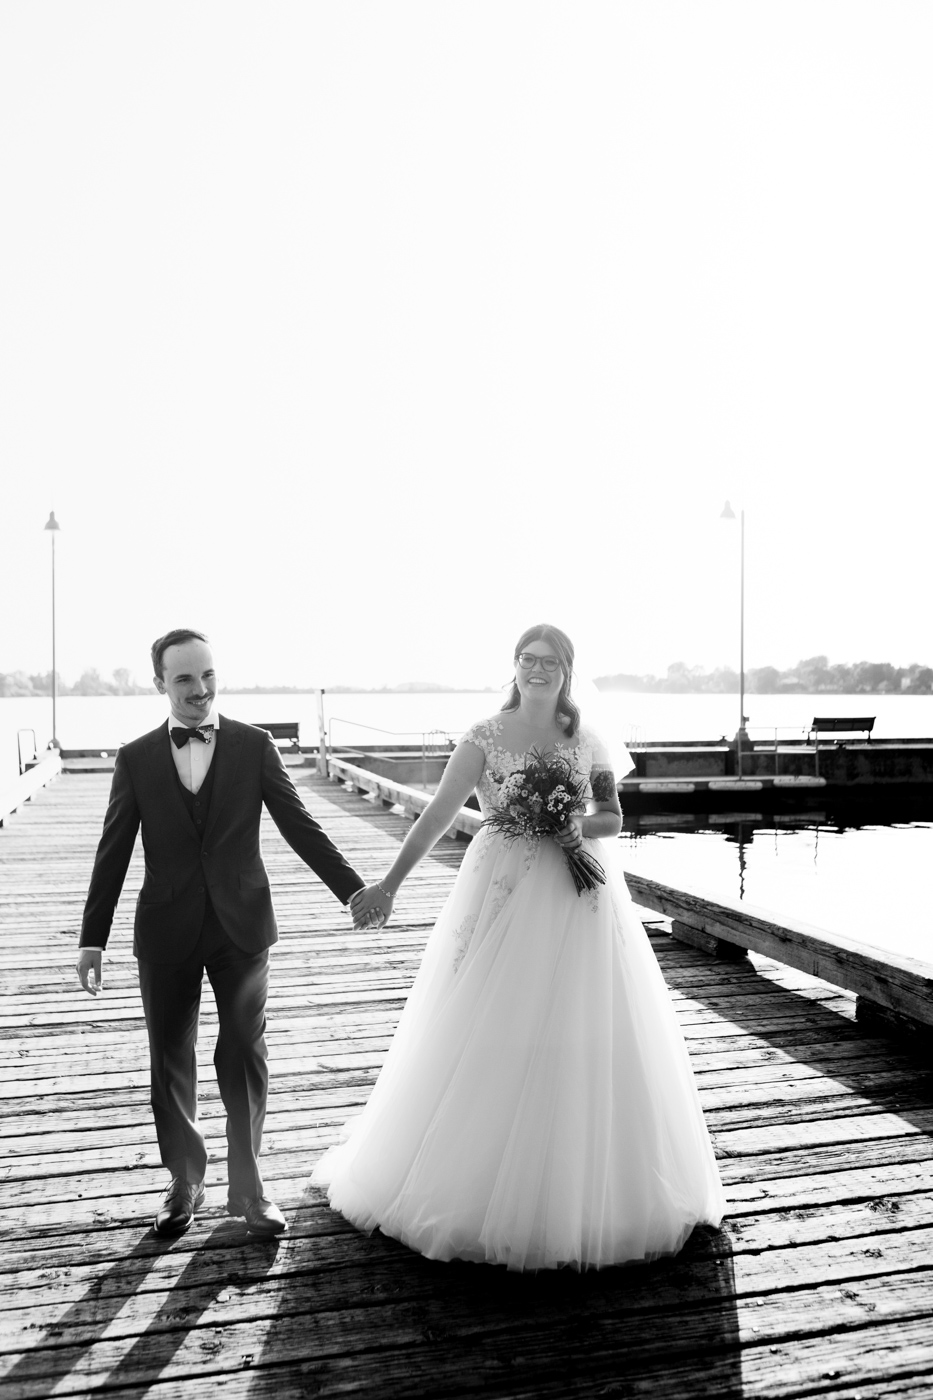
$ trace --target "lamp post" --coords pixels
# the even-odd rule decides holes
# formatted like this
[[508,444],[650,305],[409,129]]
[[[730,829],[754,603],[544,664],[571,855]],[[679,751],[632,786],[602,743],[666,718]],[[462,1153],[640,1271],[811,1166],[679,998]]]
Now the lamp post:
[[61,529],[52,510],[44,529],[51,532],[52,604],[52,669],[51,684],[52,706],[52,734],[51,747],[56,749],[60,747],[57,736],[57,683],[56,638],[55,583],[55,545],[56,533]]
[[[743,740],[746,735],[745,727],[746,719],[744,712],[745,675],[744,666],[744,577],[745,541],[745,512],[742,508],[739,515],[740,523],[740,723],[736,738],[737,746],[737,762],[738,778],[742,777]],[[733,520],[737,519],[728,499],[721,513],[720,519]]]

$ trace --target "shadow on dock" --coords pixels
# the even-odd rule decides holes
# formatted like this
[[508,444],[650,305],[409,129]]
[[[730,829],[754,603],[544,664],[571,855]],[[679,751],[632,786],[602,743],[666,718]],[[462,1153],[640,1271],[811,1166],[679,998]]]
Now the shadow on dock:
[[[795,1122],[812,1116],[813,1121],[860,1119],[866,1114],[891,1113],[933,1140],[933,1073],[928,1050],[905,1040],[867,1034],[853,1019],[855,997],[763,958],[725,962],[712,958],[698,969],[693,952],[681,956],[675,941],[660,955],[665,979],[672,991],[717,1021],[720,1038],[725,1024],[735,1026],[750,1065],[793,1063],[802,1091],[792,1109]],[[730,1104],[728,1123],[732,1129],[758,1121],[754,1094],[747,1091],[745,1110]],[[702,1021],[684,1028],[693,1051]],[[694,1055],[694,1069],[700,1076],[704,1071],[704,1055]],[[715,1108],[706,1114],[711,1127],[715,1125]]]
[[[337,1393],[344,1383],[381,1397],[489,1395],[495,1397],[628,1393],[655,1385],[664,1395],[700,1395],[712,1381],[718,1396],[739,1398],[742,1394],[738,1325],[730,1244],[722,1231],[700,1228],[677,1258],[580,1274],[565,1269],[522,1275],[494,1265],[428,1261],[382,1234],[343,1236],[342,1259],[324,1273],[317,1262],[314,1235],[289,1239],[290,1258],[275,1323],[270,1327],[251,1395],[267,1394],[266,1366],[286,1368],[282,1380],[302,1394]],[[323,1194],[310,1186],[295,1217],[295,1230],[320,1228]]]
[[[154,1287],[151,1274],[165,1257],[178,1250],[180,1240],[160,1240],[150,1227],[134,1247],[92,1277],[86,1291],[61,1314],[47,1336],[44,1349],[24,1353],[3,1376],[3,1389],[12,1397],[47,1396],[52,1388],[72,1392],[85,1362],[96,1348],[121,1339],[120,1315],[133,1312],[133,1297]],[[107,1395],[124,1387],[139,1387],[141,1377],[154,1378],[168,1368],[206,1312],[212,1310],[231,1281],[231,1273],[224,1265],[223,1244],[242,1244],[245,1234],[243,1226],[227,1220],[217,1225],[191,1254],[157,1312],[128,1348],[124,1349],[107,1376]],[[277,1241],[250,1241],[249,1280],[259,1282],[276,1261]]]

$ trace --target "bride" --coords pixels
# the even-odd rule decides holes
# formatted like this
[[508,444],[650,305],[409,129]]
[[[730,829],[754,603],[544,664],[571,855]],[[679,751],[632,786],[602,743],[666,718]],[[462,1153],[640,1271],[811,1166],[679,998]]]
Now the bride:
[[[466,851],[455,885],[430,937],[389,1053],[365,1109],[351,1124],[347,1140],[321,1158],[311,1180],[326,1187],[331,1205],[362,1231],[378,1228],[431,1259],[488,1261],[519,1270],[557,1267],[596,1268],[677,1252],[697,1223],[720,1224],[724,1196],[684,1045],[657,962],[628,896],[613,840],[622,828],[619,800],[606,749],[584,725],[571,695],[574,651],[566,634],[542,624],[525,631],[516,646],[514,688],[501,712],[472,726],[452,754],[437,793],[410,831],[388,873],[351,900],[356,928],[385,922],[402,881],[448,828],[474,788],[484,816],[496,812],[505,778],[524,768],[531,750],[568,759],[590,798],[555,837],[509,839],[485,825]],[[566,853],[583,849],[606,869],[606,883],[577,894]]]

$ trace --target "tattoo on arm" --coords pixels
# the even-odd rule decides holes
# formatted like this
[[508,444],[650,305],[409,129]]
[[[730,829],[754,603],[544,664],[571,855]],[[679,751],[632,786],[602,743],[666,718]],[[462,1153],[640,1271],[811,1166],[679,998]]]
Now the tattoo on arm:
[[598,802],[604,802],[611,801],[617,797],[616,782],[612,769],[604,768],[594,773],[592,777],[592,785],[593,799]]

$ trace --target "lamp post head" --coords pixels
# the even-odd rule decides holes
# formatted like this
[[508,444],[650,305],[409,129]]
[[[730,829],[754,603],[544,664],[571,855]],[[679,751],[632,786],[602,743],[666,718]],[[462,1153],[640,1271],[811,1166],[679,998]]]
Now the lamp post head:
[[44,527],[45,530],[50,531],[60,531],[60,526],[56,519],[54,511],[51,511],[48,521]]
[[737,519],[729,501],[727,500],[721,513],[720,517],[721,519],[732,520]]

